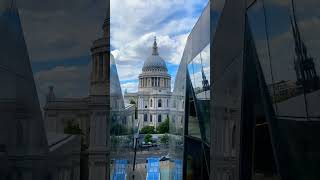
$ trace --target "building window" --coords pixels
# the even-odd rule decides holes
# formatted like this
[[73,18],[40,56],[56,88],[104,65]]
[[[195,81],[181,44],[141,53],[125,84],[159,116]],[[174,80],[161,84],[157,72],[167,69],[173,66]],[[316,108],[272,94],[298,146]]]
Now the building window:
[[158,107],[162,107],[162,100],[160,98],[158,101]]
[[147,122],[147,114],[144,114],[144,122]]
[[167,107],[169,107],[169,99],[167,99]]
[[153,105],[153,102],[151,98],[150,103],[150,107],[154,106]]
[[152,115],[150,113],[150,122],[152,122]]
[[161,118],[162,118],[160,113],[158,116],[158,121],[159,123],[163,121],[162,120]]

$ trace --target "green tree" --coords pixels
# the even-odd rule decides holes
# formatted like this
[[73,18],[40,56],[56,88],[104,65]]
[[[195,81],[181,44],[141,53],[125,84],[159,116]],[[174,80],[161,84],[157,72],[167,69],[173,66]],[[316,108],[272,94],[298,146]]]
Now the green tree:
[[147,142],[152,142],[152,135],[150,134],[146,134],[144,138],[144,142],[149,143]]
[[145,126],[141,129],[140,133],[143,134],[154,134],[155,132],[155,130],[153,126]]
[[129,104],[136,104],[136,102],[132,99],[130,99],[129,102]]
[[160,141],[160,143],[164,144],[168,144],[169,142],[169,137],[166,133],[165,135],[161,136]]
[[164,122],[160,123],[158,127],[157,126],[157,131],[160,135],[161,134],[169,133],[169,118],[166,118],[166,120]]

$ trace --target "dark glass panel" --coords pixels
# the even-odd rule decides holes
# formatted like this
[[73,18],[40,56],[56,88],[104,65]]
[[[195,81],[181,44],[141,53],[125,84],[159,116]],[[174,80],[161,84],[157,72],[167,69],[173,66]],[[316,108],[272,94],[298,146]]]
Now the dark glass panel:
[[189,180],[198,179],[209,179],[209,171],[208,162],[209,158],[208,154],[205,153],[208,148],[209,147],[204,147],[201,141],[196,140],[192,138],[186,137],[185,157],[186,165],[185,179]]
[[[191,85],[192,90],[189,92],[194,91],[189,96],[193,96],[190,100],[190,108],[195,108],[194,112],[190,109],[188,129],[189,135],[194,134],[197,138],[202,134],[201,139],[209,143],[210,135],[210,115],[209,111],[210,107],[210,45],[206,45],[208,46],[200,52],[190,63],[188,66],[188,71],[190,75]],[[197,131],[192,133],[193,129],[197,129]]]
[[197,116],[196,107],[196,101],[193,96],[194,96],[193,94],[192,87],[191,87],[187,89],[188,96],[186,97],[189,97],[188,102],[188,108],[189,106],[188,113],[188,118],[187,116],[188,122],[187,120],[188,124],[187,123],[188,128],[187,135],[199,138],[200,140],[201,138],[201,134],[199,120]]
[[[319,51],[320,47],[320,20],[319,18],[320,14],[320,10],[319,8],[320,2],[316,1],[309,1],[295,0],[290,2],[290,6],[292,13],[294,13],[297,25],[296,26],[296,30],[300,46],[297,51],[300,56],[301,65],[301,72],[305,74],[304,81],[305,91],[307,99],[307,111],[309,118],[316,117],[320,118],[320,113],[319,109],[320,105],[320,81],[319,77],[320,73],[320,55]],[[295,58],[298,59],[298,57]]]
[[296,19],[292,12],[292,5],[290,1],[285,1],[273,0],[271,1],[264,1],[264,7],[266,19],[265,23],[266,25],[266,32],[268,36],[269,54],[273,79],[273,83],[267,85],[272,89],[272,93],[273,103],[277,103],[277,115],[280,116],[303,117],[307,116],[303,82],[301,79],[304,69],[301,69],[301,53],[299,49],[299,37],[297,33]]

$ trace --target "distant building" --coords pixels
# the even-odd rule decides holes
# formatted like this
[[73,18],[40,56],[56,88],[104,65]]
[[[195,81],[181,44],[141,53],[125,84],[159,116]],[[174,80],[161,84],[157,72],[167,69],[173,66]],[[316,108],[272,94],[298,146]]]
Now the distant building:
[[139,84],[137,93],[125,93],[124,98],[126,103],[129,103],[133,101],[136,102],[138,109],[138,120],[141,128],[147,125],[156,127],[167,118],[169,118],[170,109],[171,87],[171,77],[168,71],[165,61],[159,55],[157,43],[155,37],[154,42],[152,49],[152,53],[143,64],[142,72],[139,76]]
[[282,101],[300,94],[303,92],[302,87],[296,84],[296,83],[297,82],[288,80],[286,81],[282,81],[268,85],[269,90],[270,94],[272,97],[274,102],[277,102]]

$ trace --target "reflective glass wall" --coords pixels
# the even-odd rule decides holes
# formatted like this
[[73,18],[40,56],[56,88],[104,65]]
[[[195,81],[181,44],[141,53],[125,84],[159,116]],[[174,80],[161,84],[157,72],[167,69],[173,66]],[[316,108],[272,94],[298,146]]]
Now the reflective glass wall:
[[130,176],[132,172],[133,168],[134,146],[134,121],[135,105],[129,105],[125,106],[117,70],[116,63],[112,55],[111,54],[110,61],[110,105],[111,109],[110,116],[111,125],[110,130],[110,142],[111,147],[110,156],[111,161],[110,170],[110,179],[124,179]]
[[262,1],[258,0],[248,11],[248,21],[257,51],[259,62],[265,83],[267,101],[270,104],[269,121],[273,144],[280,173],[283,179],[319,179],[320,175],[318,170],[320,166],[319,152],[320,146],[312,137],[319,137],[319,130],[320,126],[319,117],[319,70],[319,45],[318,43],[320,36],[317,29],[318,27],[319,15],[318,2],[312,1],[289,0],[283,1],[276,0],[268,1]]
[[[170,168],[170,176],[174,179],[182,179],[184,175],[188,179],[192,179],[196,177],[205,179],[208,177],[209,157],[209,150],[208,146],[210,133],[208,126],[209,122],[209,118],[208,114],[210,95],[209,91],[210,85],[210,51],[209,53],[210,47],[210,5],[208,4],[188,37],[181,61],[179,66],[171,99],[170,101],[171,109],[170,115],[172,120],[170,124],[170,155],[172,168]],[[201,158],[197,157],[199,154]],[[202,145],[205,144],[206,148]]]

